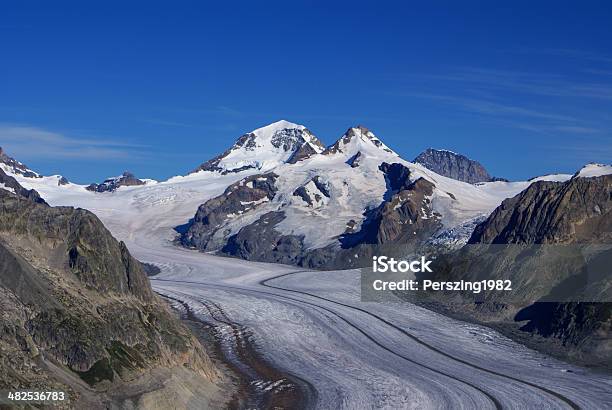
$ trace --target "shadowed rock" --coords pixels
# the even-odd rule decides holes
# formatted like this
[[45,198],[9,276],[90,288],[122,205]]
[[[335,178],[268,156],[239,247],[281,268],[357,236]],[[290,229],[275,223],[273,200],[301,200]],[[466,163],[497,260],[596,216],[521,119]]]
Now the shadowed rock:
[[222,244],[223,237],[215,241],[215,235],[232,216],[240,215],[275,197],[276,190],[275,182],[278,177],[275,173],[266,174],[250,176],[229,186],[222,195],[208,201],[199,207],[195,216],[184,233],[180,236],[180,241],[184,246],[193,247],[202,250],[211,250],[218,249]]
[[[72,405],[79,408],[125,407],[120,403],[131,395],[137,400],[143,391],[130,393],[131,383],[142,376],[150,377],[152,383],[149,391],[163,388],[164,378],[154,387],[156,373],[176,368],[189,368],[188,374],[206,384],[218,378],[216,371],[197,340],[180,323],[153,292],[140,263],[132,257],[124,244],[115,240],[96,216],[86,210],[67,207],[52,207],[29,200],[0,189],[0,340],[0,389],[67,390]],[[79,379],[96,389],[86,389]]]
[[413,162],[420,164],[429,169],[441,175],[461,181],[471,183],[487,182],[495,180],[504,180],[500,178],[492,178],[483,166],[479,163],[466,157],[466,156],[445,150],[437,150],[429,148],[416,157]]
[[134,186],[145,185],[145,182],[135,177],[132,173],[126,171],[119,177],[106,179],[103,183],[99,184],[91,184],[85,188],[88,190],[95,192],[112,192],[116,190],[122,186]]

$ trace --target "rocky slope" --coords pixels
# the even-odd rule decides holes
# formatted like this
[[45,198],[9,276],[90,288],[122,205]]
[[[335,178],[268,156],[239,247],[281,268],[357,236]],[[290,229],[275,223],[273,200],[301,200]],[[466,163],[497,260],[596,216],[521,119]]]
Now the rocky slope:
[[202,386],[209,386],[211,396],[220,376],[196,339],[177,320],[153,292],[140,264],[130,254],[124,244],[115,240],[94,214],[84,210],[65,207],[50,207],[29,196],[21,196],[0,188],[0,328],[0,389],[62,390],[68,392],[72,408],[107,408],[111,406],[140,406],[158,392],[172,394],[173,389],[183,389],[182,395],[174,404],[185,408],[195,391],[190,391],[188,385],[195,381]]
[[[279,189],[276,185],[279,175],[267,174],[250,176],[228,187],[222,195],[212,199],[201,205],[186,232],[181,235],[180,240],[183,245],[207,251],[218,250],[223,254],[250,260],[299,265],[312,268],[329,269],[362,266],[370,263],[371,256],[383,247],[389,251],[405,251],[407,247],[416,247],[441,226],[439,222],[440,215],[433,210],[431,203],[434,187],[432,183],[422,178],[411,181],[409,168],[399,163],[383,163],[379,166],[387,187],[380,197],[378,206],[367,211],[360,226],[353,220],[348,221],[342,234],[337,238],[337,242],[318,248],[308,248],[304,236],[281,232],[278,226],[286,220],[286,214],[294,205],[315,211],[328,206],[333,195],[330,181],[316,175],[294,189],[288,203],[267,208],[268,212],[260,212],[258,217],[248,216],[249,212],[270,204],[276,197]],[[231,222],[243,216],[247,220],[232,234]]]
[[[374,249],[384,245],[389,252],[397,243],[413,248],[422,244],[437,232],[450,229],[460,233],[464,231],[456,228],[467,221],[487,215],[508,192],[517,193],[530,183],[509,183],[500,181],[476,185],[450,179],[402,159],[364,126],[350,127],[335,143],[296,162],[290,161],[291,156],[285,152],[284,160],[265,161],[270,155],[264,144],[279,133],[286,135],[288,129],[276,123],[247,134],[217,163],[237,168],[236,176],[244,175],[221,195],[201,205],[193,219],[181,231],[179,242],[185,246],[253,260],[294,264],[325,269],[367,265]],[[244,162],[232,162],[230,158],[242,158],[248,148],[248,157],[258,164],[253,168],[243,169]],[[302,126],[293,126],[291,134],[306,131]],[[251,186],[261,180],[264,191]],[[254,172],[269,167],[273,170],[267,173]],[[229,174],[219,168],[208,172]],[[276,175],[273,180],[268,179],[271,172]]]
[[[511,293],[488,292],[478,297],[479,305],[463,302],[450,298],[443,302],[456,312],[464,312],[469,316],[496,326],[536,347],[554,348],[556,343],[559,347],[557,353],[585,364],[612,367],[609,361],[612,353],[612,186],[612,175],[580,177],[582,170],[567,182],[536,182],[514,197],[506,200],[485,220],[476,227],[467,245],[456,253],[440,258],[436,264],[438,278],[457,280],[512,279],[513,288]],[[537,340],[542,337],[555,342],[539,345]],[[532,335],[531,340],[520,334],[525,332]]]
[[[421,188],[428,192],[415,199],[413,207],[420,207],[425,195],[433,195],[432,187],[422,188],[423,181],[408,188],[410,170],[399,163],[385,166],[405,168],[405,186],[394,190],[385,188],[385,171],[378,167],[386,159],[398,159],[397,155],[365,127],[359,126],[348,130],[335,144],[296,163],[289,161],[277,166],[275,173],[251,175],[228,187],[223,194],[204,203],[179,239],[183,245],[207,251],[217,250],[226,255],[261,261],[295,264],[308,267],[331,268],[342,266],[359,266],[367,261],[373,249],[355,249],[359,244],[371,236],[365,231],[380,229],[383,242],[396,242],[408,234],[399,232],[401,224],[420,212],[415,208],[412,215],[404,214],[410,205],[409,191],[417,191]],[[304,224],[298,221],[318,215],[326,226],[322,231],[316,225]],[[347,205],[355,208],[350,217],[337,220],[336,210]],[[350,157],[361,157],[361,166],[357,167],[357,160],[348,165]],[[300,232],[296,223],[311,231],[306,234]],[[421,227],[416,223],[409,232],[411,236]],[[364,228],[359,232],[357,220],[364,221]],[[328,236],[325,231],[334,228],[336,234]],[[378,194],[360,194],[365,190],[372,190]],[[315,246],[311,243],[313,239],[321,242]]]
[[505,201],[481,224],[477,226],[468,243],[536,244],[585,242],[598,243],[612,243],[612,203],[611,199],[612,185],[612,174],[591,178],[575,177],[564,183],[541,181],[536,182],[518,195]]
[[446,150],[438,150],[429,148],[416,157],[413,162],[422,165],[438,174],[461,181],[470,183],[489,182],[501,179],[491,177],[484,167],[478,162],[470,159],[463,155]]
[[4,164],[2,165],[9,168],[13,173],[21,175],[25,177],[35,178],[39,178],[41,176],[35,172],[31,170],[24,164],[7,155],[0,146],[0,164]]
[[14,178],[20,179],[29,183],[36,184],[44,183],[45,185],[50,183],[54,186],[62,186],[67,185],[70,183],[67,178],[60,175],[56,175],[49,177],[45,177],[29,168],[28,166],[10,156],[0,147],[0,169],[4,174]]
[[186,231],[180,238],[182,244],[204,250],[214,250],[223,245],[223,227],[226,220],[239,216],[263,203],[270,201],[276,193],[275,181],[279,177],[271,172],[270,174],[250,176],[229,186],[222,195],[208,201],[199,207],[193,220]]
[[15,178],[6,174],[0,167],[0,188],[6,191],[11,192],[20,197],[25,198],[37,203],[46,203],[40,196],[36,190],[30,189],[26,189],[20,184],[19,184]]

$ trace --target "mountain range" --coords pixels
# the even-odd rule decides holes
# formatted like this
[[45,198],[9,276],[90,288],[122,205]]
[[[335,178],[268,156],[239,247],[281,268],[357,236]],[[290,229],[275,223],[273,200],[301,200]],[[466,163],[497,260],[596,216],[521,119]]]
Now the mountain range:
[[[407,255],[434,248],[453,253],[469,243],[512,243],[535,244],[562,237],[564,241],[594,240],[609,241],[610,206],[610,165],[588,164],[574,174],[554,174],[513,182],[491,176],[481,164],[462,155],[448,151],[428,149],[411,162],[404,160],[364,125],[351,127],[327,148],[306,126],[280,121],[244,134],[225,152],[195,168],[192,172],[163,181],[140,179],[128,174],[89,186],[72,183],[60,176],[42,176],[4,154],[0,165],[7,189],[12,189],[11,178],[52,205],[78,206],[94,212],[115,235],[137,246],[146,246],[145,241],[156,241],[248,260],[296,265],[316,269],[342,269],[369,266],[372,255],[384,253]],[[595,327],[599,332],[609,323],[610,309],[605,307]],[[544,295],[534,294],[530,302],[509,310],[516,314]],[[534,319],[527,331],[546,334]],[[564,318],[577,311],[565,309]],[[596,193],[597,199],[585,199]],[[556,338],[560,332],[550,332]]]

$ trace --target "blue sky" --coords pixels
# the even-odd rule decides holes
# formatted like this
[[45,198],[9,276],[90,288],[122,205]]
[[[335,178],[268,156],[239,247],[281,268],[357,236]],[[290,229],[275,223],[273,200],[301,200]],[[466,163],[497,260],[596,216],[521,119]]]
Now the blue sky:
[[588,161],[611,162],[612,142],[612,6],[607,2],[423,2],[328,2],[112,2],[21,1],[0,3],[0,145],[29,166],[45,174],[60,173],[77,182],[93,182],[129,169],[139,176],[160,179],[185,173],[226,148],[242,133],[282,118],[305,125],[329,145],[351,125],[362,124],[373,130],[381,139],[408,160],[427,147],[454,149],[480,161],[495,175],[516,179],[557,171],[572,172]]

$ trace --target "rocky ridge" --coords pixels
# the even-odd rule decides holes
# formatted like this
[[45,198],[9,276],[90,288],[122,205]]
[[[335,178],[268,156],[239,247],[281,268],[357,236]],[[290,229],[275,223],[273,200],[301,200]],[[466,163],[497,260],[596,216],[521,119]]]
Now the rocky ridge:
[[325,147],[309,130],[302,126],[282,120],[240,136],[234,145],[221,154],[205,162],[192,172],[206,171],[217,172],[224,174],[240,172],[251,169],[260,170],[284,163],[296,163],[323,151]]
[[11,192],[20,197],[28,199],[34,202],[43,204],[46,203],[40,196],[36,190],[30,189],[26,189],[18,183],[16,179],[11,176],[6,174],[3,169],[0,168],[0,188],[6,191]]
[[438,150],[429,148],[414,158],[413,162],[422,165],[438,174],[461,181],[471,183],[489,182],[503,179],[491,177],[484,167],[478,162],[470,159],[463,155],[446,150]]
[[[123,243],[115,240],[94,214],[84,210],[65,207],[52,207],[0,188],[0,325],[3,331],[0,337],[0,385],[2,389],[60,390],[68,392],[72,407],[103,408],[136,404],[150,395],[129,391],[143,380],[158,375],[158,386],[147,391],[164,389],[164,380],[175,371],[211,387],[221,377],[197,340],[177,320],[162,301],[154,294],[139,262],[132,257]],[[190,398],[185,397],[175,403],[180,407],[180,403]]]
[[22,175],[29,178],[40,178],[41,176],[37,173],[31,170],[24,164],[7,155],[0,146],[0,164],[2,164],[13,172],[13,173]]
[[[469,294],[462,300],[449,296],[441,296],[443,308],[495,327],[533,347],[585,364],[612,368],[609,358],[612,351],[612,278],[610,270],[612,263],[612,174],[582,178],[578,174],[566,182],[537,181],[514,197],[507,199],[486,219],[477,225],[466,246],[437,260],[435,268],[438,279],[475,281],[485,279],[511,279],[513,288],[512,293],[487,292],[480,296],[477,305]],[[540,343],[540,337],[553,342]],[[525,332],[533,336],[526,339]]]
[[[89,191],[102,193],[103,192],[114,192],[119,188],[123,186],[134,186],[145,185],[146,182],[135,177],[135,175],[127,171],[126,171],[120,176],[116,177],[107,179],[100,184],[93,183],[85,188]],[[57,184],[65,184],[67,181],[60,180]]]

